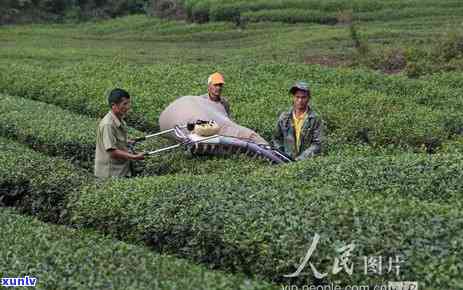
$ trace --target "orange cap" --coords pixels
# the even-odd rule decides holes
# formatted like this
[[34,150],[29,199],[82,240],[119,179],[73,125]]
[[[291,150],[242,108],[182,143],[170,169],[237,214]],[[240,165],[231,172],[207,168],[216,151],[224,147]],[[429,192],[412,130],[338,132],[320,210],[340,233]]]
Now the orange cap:
[[212,74],[211,74],[208,79],[208,84],[214,84],[212,85],[220,84],[224,84],[224,78],[221,73],[216,72]]

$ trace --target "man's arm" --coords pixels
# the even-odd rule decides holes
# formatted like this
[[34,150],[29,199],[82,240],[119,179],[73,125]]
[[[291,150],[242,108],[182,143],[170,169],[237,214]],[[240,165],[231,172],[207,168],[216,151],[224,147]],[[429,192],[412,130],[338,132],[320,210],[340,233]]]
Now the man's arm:
[[144,153],[142,153],[132,154],[126,151],[118,149],[109,149],[110,155],[112,159],[132,160],[144,160]]
[[279,118],[276,124],[276,126],[273,133],[272,140],[272,141],[274,148],[284,152],[284,138],[280,123],[280,119],[282,118]]
[[111,125],[104,125],[102,129],[103,131],[103,139],[102,137],[103,145],[105,150],[110,153],[110,157],[113,159],[132,160],[143,160],[144,158],[144,153],[134,154],[132,154],[124,150],[118,149],[117,146],[117,142],[115,137],[115,133]]
[[321,153],[321,149],[323,134],[323,126],[321,121],[317,118],[315,121],[313,131],[313,136],[312,138],[310,147],[303,151],[296,159],[298,161],[307,159],[315,156],[320,154]]

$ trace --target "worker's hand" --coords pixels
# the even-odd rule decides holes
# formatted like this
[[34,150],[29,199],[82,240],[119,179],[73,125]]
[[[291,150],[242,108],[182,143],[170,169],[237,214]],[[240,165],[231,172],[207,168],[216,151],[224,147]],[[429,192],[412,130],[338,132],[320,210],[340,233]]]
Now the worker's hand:
[[133,159],[134,160],[144,160],[145,156],[144,155],[146,154],[142,153],[136,153],[138,154],[134,154]]

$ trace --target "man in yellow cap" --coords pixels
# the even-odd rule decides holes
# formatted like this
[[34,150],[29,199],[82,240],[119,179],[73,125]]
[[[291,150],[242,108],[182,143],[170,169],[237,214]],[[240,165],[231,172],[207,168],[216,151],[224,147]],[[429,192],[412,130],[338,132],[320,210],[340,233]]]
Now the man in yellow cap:
[[228,100],[224,97],[222,95],[222,91],[224,84],[225,84],[223,75],[217,72],[215,72],[208,77],[208,93],[201,96],[203,98],[205,98],[217,104],[222,106],[228,116],[229,118],[230,116],[230,106]]
[[275,128],[273,138],[273,145],[279,150],[296,160],[303,160],[312,157],[321,153],[322,137],[322,122],[318,115],[313,110],[309,104],[311,94],[308,85],[304,82],[300,81],[291,86],[289,91],[293,98],[293,107],[289,110],[281,114]]

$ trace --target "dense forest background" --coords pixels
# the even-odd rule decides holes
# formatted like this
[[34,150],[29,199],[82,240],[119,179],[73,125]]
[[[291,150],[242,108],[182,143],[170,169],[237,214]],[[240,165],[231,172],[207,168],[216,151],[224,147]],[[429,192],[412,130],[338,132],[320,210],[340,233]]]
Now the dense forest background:
[[104,19],[131,14],[140,13],[150,13],[159,1],[153,0],[2,0],[0,3],[0,24],[4,24],[40,22],[70,22],[83,21],[95,19]]

